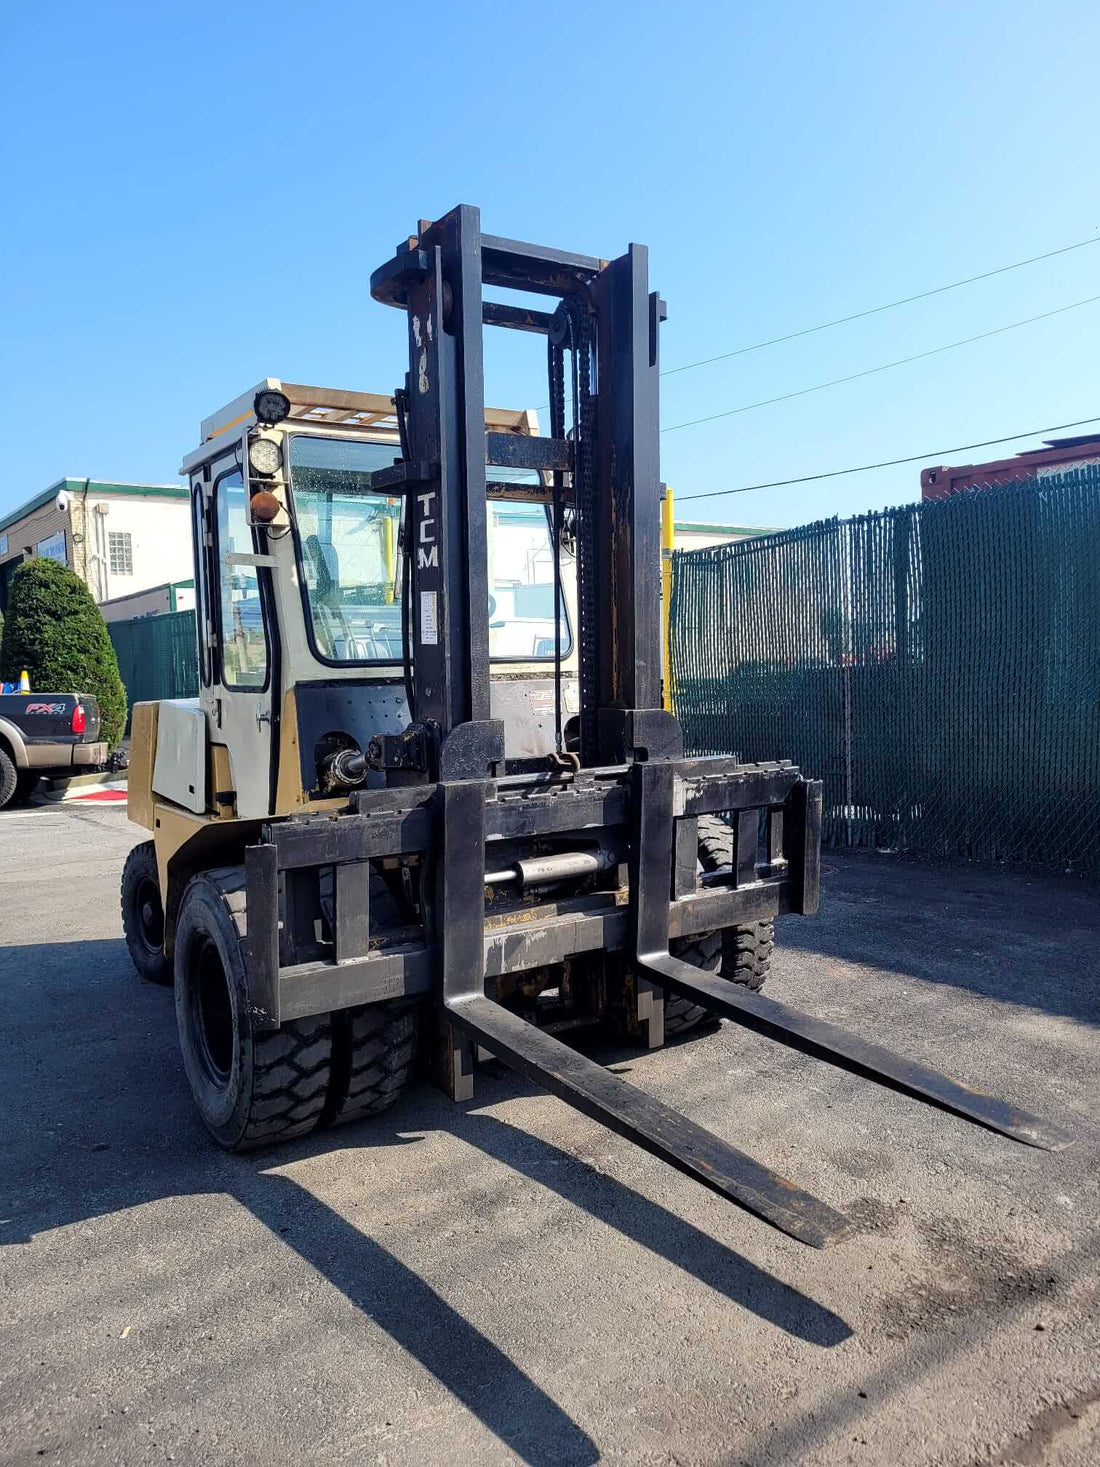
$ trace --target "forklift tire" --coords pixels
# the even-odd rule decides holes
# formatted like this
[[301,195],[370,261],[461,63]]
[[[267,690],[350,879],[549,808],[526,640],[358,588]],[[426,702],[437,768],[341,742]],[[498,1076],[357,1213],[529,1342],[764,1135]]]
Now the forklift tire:
[[[709,972],[718,972],[722,977],[756,991],[762,987],[768,975],[774,942],[774,924],[771,920],[737,925],[719,932],[705,933],[673,941],[671,945],[672,954]],[[703,873],[734,864],[733,829],[717,816],[700,816],[698,831],[698,864]],[[693,1028],[707,1017],[708,1011],[683,996],[671,996],[665,1000],[664,1028],[667,1035],[675,1036]]]
[[338,1125],[376,1115],[393,1106],[408,1084],[417,1049],[420,1005],[414,1001],[398,999],[346,1009],[333,1014],[333,1085],[323,1124]]
[[227,1150],[241,1151],[301,1136],[315,1129],[325,1112],[332,1075],[333,1023],[328,1013],[283,1023],[277,1031],[256,1029],[249,1011],[245,965],[246,916],[243,867],[225,867],[193,876],[181,902],[175,938],[175,991],[177,1022],[185,1069],[202,1120],[213,1138]]
[[18,782],[18,772],[14,763],[5,749],[0,745],[0,810],[12,801],[16,793]]
[[163,952],[164,922],[154,842],[146,840],[132,848],[124,866],[121,887],[121,908],[123,928],[128,951],[137,972],[145,981],[168,986],[172,981],[171,966]]

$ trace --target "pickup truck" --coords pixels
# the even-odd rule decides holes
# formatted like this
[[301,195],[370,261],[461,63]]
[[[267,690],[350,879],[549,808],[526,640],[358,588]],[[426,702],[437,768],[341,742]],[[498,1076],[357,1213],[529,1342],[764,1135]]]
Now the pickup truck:
[[0,808],[30,796],[42,776],[61,776],[106,765],[108,756],[107,744],[99,739],[100,713],[97,701],[89,695],[74,693],[0,694]]

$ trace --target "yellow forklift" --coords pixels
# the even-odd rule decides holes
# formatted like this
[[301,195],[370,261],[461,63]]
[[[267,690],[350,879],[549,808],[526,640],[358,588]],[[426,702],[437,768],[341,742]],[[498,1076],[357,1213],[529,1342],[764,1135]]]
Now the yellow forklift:
[[[128,858],[121,889],[126,938],[139,974],[173,985],[183,1061],[201,1118],[218,1143],[237,1150],[383,1111],[408,1084],[417,1055],[454,1100],[472,1096],[477,1058],[486,1052],[788,1234],[819,1247],[844,1235],[848,1221],[832,1208],[568,1046],[561,1036],[601,1022],[650,1047],[715,1015],[1033,1146],[1068,1144],[1056,1127],[763,995],[775,917],[818,908],[821,788],[791,764],[685,757],[678,721],[662,704],[661,489],[658,444],[658,338],[665,305],[649,288],[644,246],[607,260],[482,234],[478,210],[464,206],[420,227],[371,278],[374,299],[406,313],[410,369],[393,397],[265,381],[203,424],[200,446],[187,456],[196,558],[199,698],[134,707],[129,815],[152,833]],[[545,437],[532,414],[485,409],[482,362],[484,327],[530,333],[545,352],[550,411]]]

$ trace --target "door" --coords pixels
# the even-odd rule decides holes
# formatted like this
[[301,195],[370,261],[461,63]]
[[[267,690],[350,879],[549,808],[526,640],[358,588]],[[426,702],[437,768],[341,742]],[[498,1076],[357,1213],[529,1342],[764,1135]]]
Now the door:
[[271,813],[271,742],[272,720],[271,635],[259,578],[268,557],[257,554],[249,518],[247,489],[240,468],[234,465],[214,477],[212,500],[214,583],[212,591],[216,673],[211,740],[228,746],[239,818],[252,818]]

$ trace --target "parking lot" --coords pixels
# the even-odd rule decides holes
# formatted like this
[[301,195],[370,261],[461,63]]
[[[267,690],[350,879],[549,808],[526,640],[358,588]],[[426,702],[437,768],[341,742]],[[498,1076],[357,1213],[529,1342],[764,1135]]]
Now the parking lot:
[[1056,1156],[1022,1147],[725,1025],[656,1054],[595,1049],[621,1073],[852,1215],[858,1235],[824,1253],[799,1246],[494,1065],[479,1072],[475,1101],[458,1107],[423,1086],[380,1120],[242,1159],[217,1152],[195,1118],[177,1056],[171,995],[135,979],[122,942],[116,883],[128,847],[142,836],[120,808],[55,806],[0,816],[0,1068],[7,1102],[0,1142],[1,1462],[103,1463],[666,1464],[1094,1464],[1100,1454],[1100,1190],[1098,890],[1073,881],[827,853],[822,916],[782,922],[773,992],[1063,1123],[1077,1144]]

